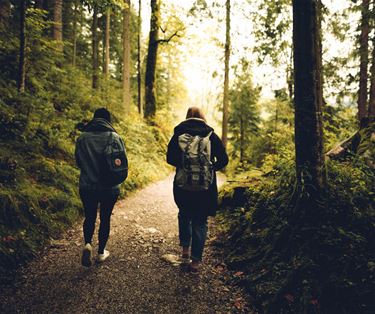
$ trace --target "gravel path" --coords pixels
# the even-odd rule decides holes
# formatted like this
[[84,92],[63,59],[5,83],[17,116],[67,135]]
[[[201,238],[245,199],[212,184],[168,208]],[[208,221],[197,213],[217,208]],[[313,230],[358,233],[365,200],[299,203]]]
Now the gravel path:
[[172,175],[166,179],[150,186],[117,203],[113,213],[111,234],[107,248],[112,254],[104,264],[95,264],[90,268],[85,268],[80,265],[80,254],[82,246],[82,233],[80,225],[69,231],[63,239],[54,242],[46,253],[21,270],[14,283],[10,286],[0,287],[0,313],[180,313],[249,313],[240,290],[226,283],[234,274],[230,273],[222,262],[219,254],[210,243],[214,240],[215,227],[211,221],[210,231],[203,269],[199,275],[190,274],[180,267],[166,261],[161,257],[166,254],[179,254],[177,223],[177,209],[174,203],[172,193]]

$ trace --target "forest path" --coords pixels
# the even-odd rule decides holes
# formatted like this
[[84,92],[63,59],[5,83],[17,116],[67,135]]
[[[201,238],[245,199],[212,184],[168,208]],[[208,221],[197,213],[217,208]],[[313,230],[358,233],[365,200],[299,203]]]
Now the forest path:
[[211,221],[207,248],[205,252],[205,263],[199,276],[184,271],[178,266],[168,263],[161,258],[166,253],[179,254],[177,220],[177,209],[173,200],[172,189],[173,176],[169,176],[165,180],[155,183],[117,203],[113,213],[111,234],[107,248],[112,254],[104,264],[95,264],[89,268],[85,268],[80,265],[80,256],[82,245],[82,232],[80,224],[66,234],[65,238],[54,242],[50,249],[22,270],[13,285],[0,288],[0,313],[174,313],[248,313],[240,291],[236,288],[225,283],[230,275],[221,262],[219,255],[210,244],[214,238],[214,225]]

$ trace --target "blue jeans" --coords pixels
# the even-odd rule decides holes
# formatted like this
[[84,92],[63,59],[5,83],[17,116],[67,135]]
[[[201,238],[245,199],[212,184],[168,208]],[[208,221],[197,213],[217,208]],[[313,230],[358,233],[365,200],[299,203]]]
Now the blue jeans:
[[180,210],[178,215],[179,229],[179,234],[180,246],[185,247],[191,247],[191,259],[194,261],[201,261],[202,259],[203,251],[207,235],[207,228],[208,230],[207,221],[207,217],[192,217]]

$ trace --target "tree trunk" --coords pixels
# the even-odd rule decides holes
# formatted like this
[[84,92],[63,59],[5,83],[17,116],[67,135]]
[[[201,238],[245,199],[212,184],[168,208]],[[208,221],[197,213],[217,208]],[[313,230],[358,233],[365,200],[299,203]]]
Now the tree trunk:
[[25,27],[26,4],[26,0],[20,0],[20,44],[19,59],[18,80],[17,84],[18,90],[20,93],[24,92],[25,88],[25,48],[26,44]]
[[78,10],[78,1],[76,0],[74,1],[73,26],[73,49],[72,64],[74,68],[76,65],[77,46],[77,28]]
[[361,9],[362,13],[361,26],[361,32],[359,41],[360,65],[359,81],[358,102],[358,117],[359,121],[367,115],[367,109],[368,91],[367,87],[368,75],[368,50],[369,28],[369,0],[363,0]]
[[229,84],[229,67],[231,43],[230,42],[230,0],[226,0],[226,31],[225,54],[225,58],[224,81],[224,88],[223,105],[223,109],[222,132],[222,140],[225,148],[227,147],[228,127],[228,106]]
[[108,79],[109,77],[109,68],[110,56],[109,52],[110,48],[110,24],[111,12],[111,8],[108,8],[106,12],[105,31],[105,51],[104,55],[105,55],[103,70],[104,73],[106,78]]
[[151,17],[149,39],[148,51],[146,68],[145,85],[145,117],[150,118],[154,116],[156,112],[156,100],[154,87],[155,81],[155,76],[157,60],[158,41],[159,17],[159,5],[158,0],[151,0]]
[[141,117],[142,115],[143,117],[142,95],[142,90],[141,86],[142,82],[141,75],[141,40],[142,22],[141,15],[142,11],[141,10],[142,6],[142,2],[143,1],[139,0],[138,22],[138,28],[137,49],[137,72],[138,102],[138,111]]
[[289,98],[291,101],[293,98],[293,77],[294,77],[293,72],[293,47],[291,47],[290,62],[287,67],[287,84],[288,88]]
[[241,114],[240,121],[240,162],[243,162],[244,160],[244,134],[245,132],[244,127],[244,123],[242,115]]
[[130,93],[130,0],[125,0],[125,4],[126,6],[123,11],[123,69],[122,73],[123,81],[123,105],[126,113],[130,111],[130,104],[131,100]]
[[[369,104],[369,109],[368,114],[373,120],[375,116],[375,35],[372,39],[373,43],[372,52],[372,62],[370,74],[371,74],[370,97]],[[375,12],[375,7],[374,10]]]
[[92,88],[96,90],[99,86],[99,54],[98,29],[98,6],[96,2],[97,1],[94,1],[93,7],[93,11],[92,32]]
[[54,18],[53,31],[53,39],[57,41],[62,42],[62,0],[54,0],[54,9],[53,14]]
[[294,77],[295,133],[296,169],[298,186],[300,187],[299,191],[305,191],[310,200],[316,200],[325,187],[325,177],[323,147],[322,112],[322,105],[323,101],[322,92],[321,61],[320,10],[320,0],[293,0],[293,33],[294,55]]

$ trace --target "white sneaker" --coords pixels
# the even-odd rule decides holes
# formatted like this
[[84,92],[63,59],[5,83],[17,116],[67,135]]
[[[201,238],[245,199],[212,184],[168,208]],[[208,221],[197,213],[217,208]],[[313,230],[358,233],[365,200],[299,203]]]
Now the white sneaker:
[[109,256],[110,255],[109,251],[105,250],[104,250],[103,254],[98,254],[98,262],[100,262],[100,263],[105,261]]
[[90,267],[92,264],[92,248],[91,244],[87,243],[84,248],[82,252],[81,264],[86,267]]

